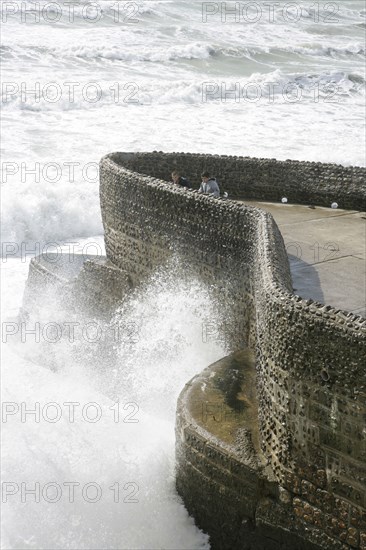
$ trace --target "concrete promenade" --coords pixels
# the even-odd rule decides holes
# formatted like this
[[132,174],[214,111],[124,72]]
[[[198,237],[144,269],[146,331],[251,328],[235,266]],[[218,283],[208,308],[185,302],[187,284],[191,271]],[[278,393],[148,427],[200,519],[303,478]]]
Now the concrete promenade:
[[310,208],[306,206],[245,200],[244,203],[257,206],[271,213],[282,233],[289,257],[294,289],[294,293],[306,299],[311,299],[366,317],[366,213],[354,211],[320,207]]

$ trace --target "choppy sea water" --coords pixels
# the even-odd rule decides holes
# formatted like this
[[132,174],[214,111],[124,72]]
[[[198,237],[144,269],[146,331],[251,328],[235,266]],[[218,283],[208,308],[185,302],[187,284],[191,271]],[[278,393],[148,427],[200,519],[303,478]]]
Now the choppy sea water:
[[[19,309],[30,257],[36,252],[73,242],[80,253],[91,240],[102,246],[97,164],[101,156],[112,151],[188,151],[334,162],[346,165],[365,165],[365,6],[363,1],[272,3],[238,2],[155,1],[143,2],[47,2],[11,2],[3,5],[2,68],[2,120],[3,126],[2,159],[3,319],[10,319]],[[132,297],[123,315],[138,326],[142,336],[131,347],[117,346],[117,363],[105,377],[87,369],[90,346],[77,334],[76,343],[63,340],[53,352],[56,371],[48,369],[50,346],[35,353],[28,336],[24,346],[7,345],[2,377],[5,400],[12,403],[99,402],[108,410],[115,401],[139,404],[139,423],[114,423],[105,418],[94,424],[81,419],[70,424],[65,407],[60,422],[21,422],[21,408],[3,424],[5,480],[19,484],[19,492],[9,496],[4,516],[4,548],[206,548],[208,539],[196,529],[174,491],[174,409],[177,395],[187,380],[226,352],[214,341],[202,343],[202,324],[216,319],[211,300],[195,280],[189,287],[166,274],[152,281],[145,294]],[[29,494],[22,503],[21,483],[65,482],[97,482],[105,490],[100,502],[90,503],[75,492],[75,506],[64,494],[60,501],[33,503]],[[113,491],[107,487],[120,482],[122,502],[134,487],[122,488],[129,482],[139,484],[139,503],[112,503]],[[116,379],[114,398],[105,382]],[[56,322],[51,308],[47,320]]]
[[[122,2],[115,4],[104,0],[92,6],[82,1],[71,9],[69,3],[60,2],[42,11],[49,3],[42,0],[32,12],[24,12],[17,3],[18,11],[4,15],[2,56],[3,86],[3,129],[9,137],[3,146],[4,176],[4,237],[14,240],[55,239],[94,235],[101,232],[96,164],[105,152],[147,150],[188,151],[310,160],[364,165],[365,39],[365,9],[363,1],[346,0],[335,3],[298,2],[284,11],[285,2],[265,8],[264,3],[232,2],[222,3],[174,1]],[[22,3],[30,10],[34,3]]]

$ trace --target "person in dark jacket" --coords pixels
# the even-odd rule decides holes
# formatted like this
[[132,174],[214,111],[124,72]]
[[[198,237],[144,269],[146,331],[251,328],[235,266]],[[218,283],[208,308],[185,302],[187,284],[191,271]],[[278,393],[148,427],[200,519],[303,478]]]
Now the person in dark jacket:
[[193,187],[192,186],[189,180],[181,175],[178,171],[173,171],[171,175],[173,182],[173,183],[182,187],[189,188]]

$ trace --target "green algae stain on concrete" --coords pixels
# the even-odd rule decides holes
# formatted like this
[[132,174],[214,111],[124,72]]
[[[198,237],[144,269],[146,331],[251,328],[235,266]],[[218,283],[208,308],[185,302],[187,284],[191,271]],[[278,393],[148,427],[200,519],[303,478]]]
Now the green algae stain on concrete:
[[252,456],[256,466],[257,462],[256,454],[260,452],[258,422],[258,406],[255,389],[255,365],[253,353],[249,350],[243,350],[235,353],[219,361],[212,366],[211,373],[206,377],[192,386],[188,400],[187,405],[193,418],[200,427],[212,434],[216,438],[240,451],[247,457]]

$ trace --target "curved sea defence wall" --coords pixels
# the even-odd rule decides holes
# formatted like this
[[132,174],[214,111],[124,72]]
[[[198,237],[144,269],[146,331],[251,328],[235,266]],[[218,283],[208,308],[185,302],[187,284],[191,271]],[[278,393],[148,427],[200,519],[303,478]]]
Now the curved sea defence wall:
[[[366,548],[366,387],[365,383],[366,319],[310,300],[306,301],[293,294],[288,260],[281,235],[272,217],[262,210],[229,200],[215,199],[176,187],[167,182],[173,169],[177,169],[192,181],[198,181],[202,169],[210,169],[231,197],[277,200],[286,195],[291,202],[329,206],[335,200],[340,207],[361,210],[366,198],[365,169],[315,163],[232,157],[154,152],[150,153],[115,153],[102,158],[100,194],[108,262],[125,271],[134,285],[138,284],[174,254],[178,254],[182,266],[188,266],[215,291],[225,317],[221,329],[230,351],[249,350],[254,356],[255,376],[242,386],[242,391],[255,395],[258,439],[256,467],[232,447],[226,447],[215,435],[199,427],[187,405],[194,381],[183,390],[177,412],[177,488],[197,522],[210,533],[213,548]],[[264,499],[271,500],[272,513],[260,514]],[[255,527],[260,517],[265,528],[255,536]],[[247,525],[255,537],[241,536],[238,531],[248,532]],[[230,485],[230,497],[219,502]],[[241,464],[239,479],[234,468]],[[244,483],[229,483],[236,477]],[[291,532],[300,537],[295,544]]]
[[268,201],[279,201],[285,196],[292,203],[329,207],[333,201],[338,203],[340,208],[362,211],[366,209],[365,188],[365,167],[345,167],[341,165],[290,160],[280,161],[275,159],[181,153],[165,153],[156,151],[149,153],[116,153],[112,158],[119,158],[124,167],[132,171],[166,181],[170,179],[171,170],[176,169],[186,176],[192,183],[201,181],[200,176],[203,170],[208,170],[217,177],[222,191],[227,191],[231,198],[239,199],[243,198]]
[[197,524],[209,534],[212,549],[265,550],[366,549],[366,319],[311,300],[304,300],[293,293],[288,259],[280,231],[269,213],[233,200],[217,199],[169,184],[171,170],[178,169],[193,182],[199,182],[202,170],[209,169],[232,198],[277,201],[286,196],[289,202],[328,206],[335,201],[342,208],[361,210],[366,204],[365,169],[315,163],[193,154],[155,152],[151,153],[113,153],[100,160],[100,196],[107,258],[54,262],[47,256],[32,259],[24,301],[25,310],[34,310],[40,297],[37,288],[47,282],[73,305],[76,296],[83,306],[98,311],[108,319],[113,308],[132,288],[146,281],[156,268],[173,261],[183,277],[188,270],[205,283],[217,302],[219,312],[215,336],[225,341],[229,355],[207,368],[183,388],[177,406],[176,437],[177,489]]

